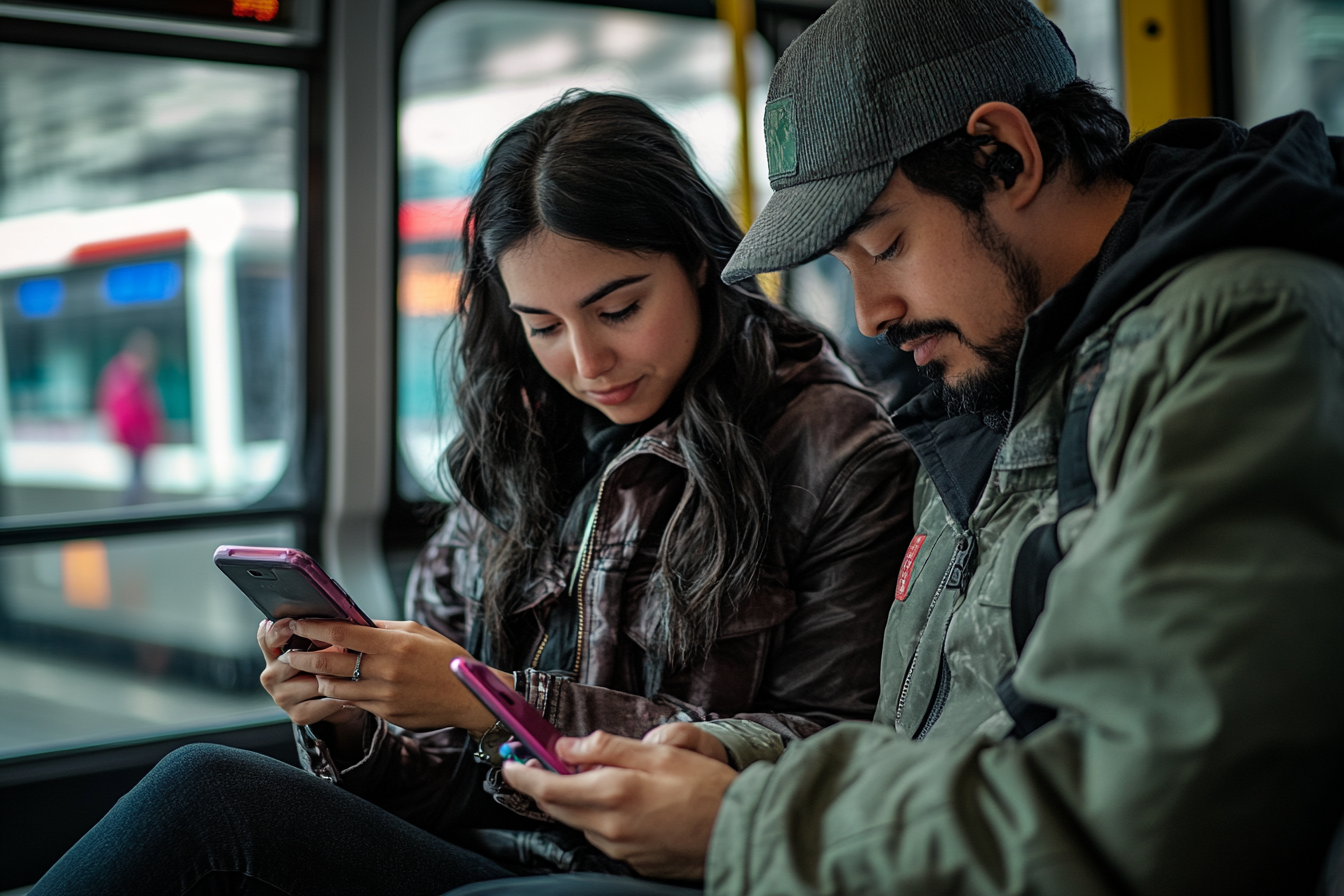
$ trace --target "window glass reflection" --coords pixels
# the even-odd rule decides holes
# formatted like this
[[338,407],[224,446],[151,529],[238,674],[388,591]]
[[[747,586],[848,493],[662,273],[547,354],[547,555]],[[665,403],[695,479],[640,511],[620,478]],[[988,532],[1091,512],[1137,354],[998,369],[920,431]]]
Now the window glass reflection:
[[1117,107],[1123,108],[1123,79],[1119,37],[1119,12],[1117,0],[1033,0],[1036,4],[1063,33],[1074,54],[1079,77],[1089,80],[1108,93]]
[[274,488],[287,466],[296,432],[298,351],[293,276],[296,215],[295,146],[298,76],[291,70],[0,44],[0,351],[0,516],[13,517],[58,513],[122,513],[130,505],[249,503]]
[[1246,127],[1302,109],[1310,110],[1323,120],[1327,134],[1344,133],[1344,4],[1338,0],[1235,0],[1233,26],[1236,116]]
[[[30,525],[233,508],[272,494],[284,505],[300,499],[289,462],[298,433],[297,383],[302,360],[294,282],[297,205],[295,182],[299,76],[293,70],[0,44],[0,525],[14,531]],[[294,544],[295,526],[283,521],[8,546],[0,557],[0,757],[279,717],[257,680],[262,661],[254,637],[260,614],[211,563],[220,543]]]
[[222,527],[194,531],[73,540],[0,548],[0,663],[7,672],[0,679],[0,758],[79,744],[100,743],[168,732],[280,719],[281,713],[257,683],[263,662],[255,640],[261,614],[212,563],[213,550],[222,543],[290,546],[297,536],[292,524],[281,522],[264,525]]

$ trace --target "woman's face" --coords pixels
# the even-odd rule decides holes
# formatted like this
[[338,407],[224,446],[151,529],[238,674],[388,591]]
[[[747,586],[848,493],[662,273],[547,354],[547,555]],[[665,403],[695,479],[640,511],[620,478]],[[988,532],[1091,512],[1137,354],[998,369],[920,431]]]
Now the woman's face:
[[690,364],[699,337],[700,323],[697,290],[673,255],[623,251],[542,231],[502,254],[499,266],[513,312],[518,315],[532,351],[544,370],[577,399],[599,410],[615,423],[626,424],[647,420],[666,402]]

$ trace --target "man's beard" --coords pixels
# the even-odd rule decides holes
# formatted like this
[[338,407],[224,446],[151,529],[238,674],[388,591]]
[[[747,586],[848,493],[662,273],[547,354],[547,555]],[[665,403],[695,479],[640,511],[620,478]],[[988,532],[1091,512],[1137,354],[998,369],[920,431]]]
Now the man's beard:
[[974,238],[1004,275],[1014,302],[1013,322],[986,344],[972,343],[950,320],[940,319],[893,325],[884,330],[880,338],[893,348],[923,337],[948,334],[954,336],[984,362],[980,369],[962,376],[956,384],[946,382],[946,365],[938,360],[919,368],[922,375],[931,380],[949,415],[977,414],[990,429],[1005,433],[1010,425],[1017,361],[1025,331],[1025,319],[1041,302],[1041,275],[1039,266],[1009,242],[1007,236],[984,213],[972,218]]

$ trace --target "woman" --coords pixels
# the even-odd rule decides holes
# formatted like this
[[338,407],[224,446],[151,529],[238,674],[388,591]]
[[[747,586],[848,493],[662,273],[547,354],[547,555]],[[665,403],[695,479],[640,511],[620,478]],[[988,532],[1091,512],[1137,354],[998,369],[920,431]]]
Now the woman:
[[[173,854],[185,825],[195,846],[166,872],[138,855],[106,861],[121,876],[130,865],[174,893],[192,881],[265,884],[286,892],[428,892],[507,873],[580,869],[630,873],[501,783],[497,746],[508,736],[447,670],[454,656],[481,658],[567,735],[602,729],[635,738],[666,722],[687,721],[676,741],[740,767],[750,761],[756,722],[787,742],[838,720],[872,717],[882,632],[909,529],[914,459],[880,407],[814,328],[765,300],[754,283],[724,286],[718,276],[741,236],[724,205],[700,179],[675,131],[632,97],[573,92],[510,129],[493,146],[469,214],[459,311],[457,404],[463,429],[444,460],[461,498],[420,557],[408,586],[408,622],[384,622],[378,630],[315,620],[283,621],[258,633],[267,661],[262,683],[295,723],[304,768],[340,787],[238,751],[198,747],[167,759],[40,883],[80,880],[114,831],[125,829]],[[223,817],[207,820],[191,800],[188,822],[162,806],[182,803],[183,787],[207,791]],[[281,652],[294,633],[332,647],[319,653]],[[290,807],[279,822],[268,820],[275,805]]]

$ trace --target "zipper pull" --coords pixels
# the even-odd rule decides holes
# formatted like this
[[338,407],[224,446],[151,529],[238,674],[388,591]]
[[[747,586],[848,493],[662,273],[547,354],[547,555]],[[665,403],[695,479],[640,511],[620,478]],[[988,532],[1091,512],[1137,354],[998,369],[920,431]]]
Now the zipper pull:
[[947,575],[946,588],[962,590],[966,583],[969,568],[975,556],[977,548],[977,539],[969,533],[957,540],[953,557]]

